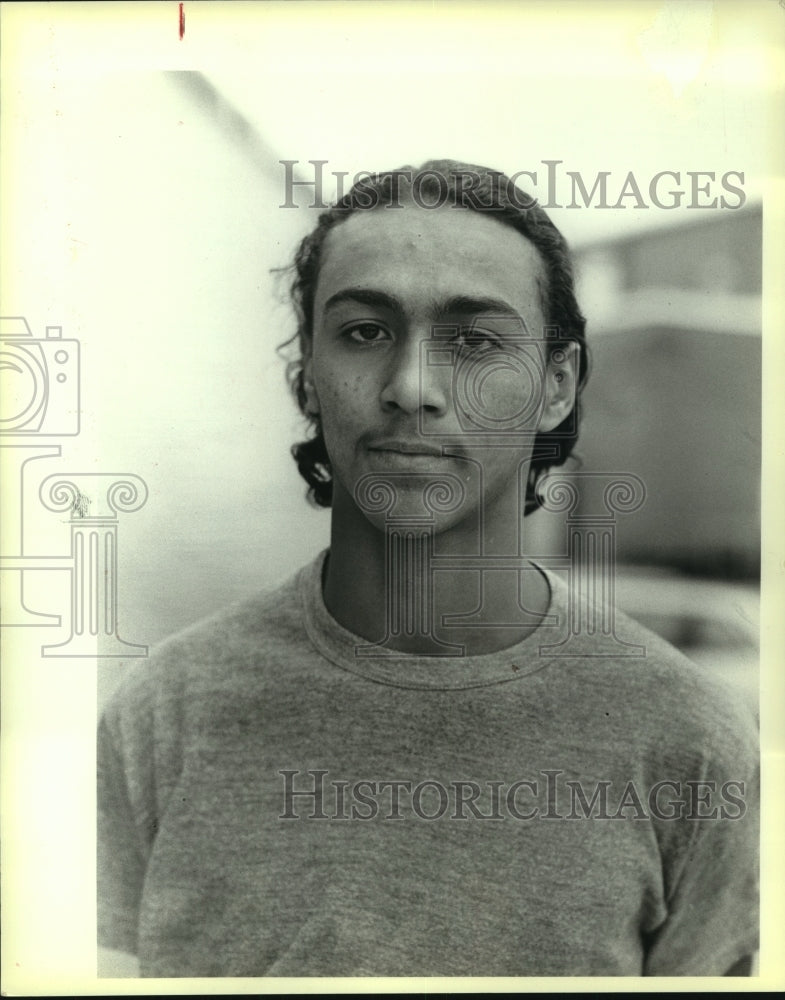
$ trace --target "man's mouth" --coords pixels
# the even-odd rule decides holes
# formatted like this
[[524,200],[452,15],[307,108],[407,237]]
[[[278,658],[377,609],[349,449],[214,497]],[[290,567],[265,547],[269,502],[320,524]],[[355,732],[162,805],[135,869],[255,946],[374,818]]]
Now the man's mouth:
[[373,441],[367,445],[369,451],[410,456],[419,456],[440,458],[444,457],[443,449],[439,446],[430,444],[420,440],[414,441],[398,439],[389,439],[385,440]]

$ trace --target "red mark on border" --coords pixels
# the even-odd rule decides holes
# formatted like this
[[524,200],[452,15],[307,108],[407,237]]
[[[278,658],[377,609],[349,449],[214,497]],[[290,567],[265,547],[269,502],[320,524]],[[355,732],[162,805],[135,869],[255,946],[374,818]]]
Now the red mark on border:
[[182,41],[185,31],[185,24],[184,3],[180,1],[179,6],[179,37]]

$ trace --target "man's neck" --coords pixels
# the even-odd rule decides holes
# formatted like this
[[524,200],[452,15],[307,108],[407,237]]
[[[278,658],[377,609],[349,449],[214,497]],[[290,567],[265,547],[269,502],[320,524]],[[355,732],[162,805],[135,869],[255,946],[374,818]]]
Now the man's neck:
[[[526,560],[526,569],[475,568],[478,550],[477,531],[462,525],[437,533],[410,524],[375,526],[358,511],[339,502],[333,510],[330,553],[323,583],[324,598],[328,611],[344,627],[371,642],[377,642],[393,650],[422,655],[446,654],[461,646],[466,656],[488,653],[511,647],[531,633],[547,610],[550,598],[547,580]],[[486,519],[483,553],[511,556],[520,551],[518,538],[507,538],[516,522],[506,510],[496,511],[496,517]],[[458,616],[447,625],[444,616]],[[449,560],[456,561],[456,568],[449,568]]]

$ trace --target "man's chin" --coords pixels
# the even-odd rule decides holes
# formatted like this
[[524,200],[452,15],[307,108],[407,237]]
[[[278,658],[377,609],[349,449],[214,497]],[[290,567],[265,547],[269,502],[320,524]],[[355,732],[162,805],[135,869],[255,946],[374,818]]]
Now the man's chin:
[[475,539],[477,533],[476,528],[470,528],[469,520],[464,512],[448,514],[432,514],[428,516],[423,516],[421,506],[413,502],[409,507],[405,502],[401,502],[394,517],[363,512],[366,519],[377,532],[392,537],[411,539],[412,543],[449,536],[454,533],[466,534]]
[[359,478],[355,484],[353,494],[355,504],[374,524],[404,522],[433,523],[459,519],[468,499],[466,485],[457,473],[450,471],[428,472],[409,469],[398,469],[367,473]]

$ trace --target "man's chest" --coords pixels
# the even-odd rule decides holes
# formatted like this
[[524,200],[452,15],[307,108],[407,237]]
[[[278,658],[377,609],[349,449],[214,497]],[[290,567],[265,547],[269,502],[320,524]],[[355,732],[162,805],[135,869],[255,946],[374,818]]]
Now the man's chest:
[[[660,861],[650,825],[626,814],[615,819],[590,814],[572,797],[564,777],[533,756],[514,768],[504,756],[468,757],[454,748],[424,760],[407,751],[394,755],[380,747],[360,754],[327,742],[319,754],[282,739],[277,747],[259,735],[239,748],[220,743],[190,755],[162,815],[149,863],[141,907],[142,952],[150,974],[227,975],[512,975],[641,974],[641,935],[664,918]],[[591,799],[592,785],[585,781],[584,802]]]

